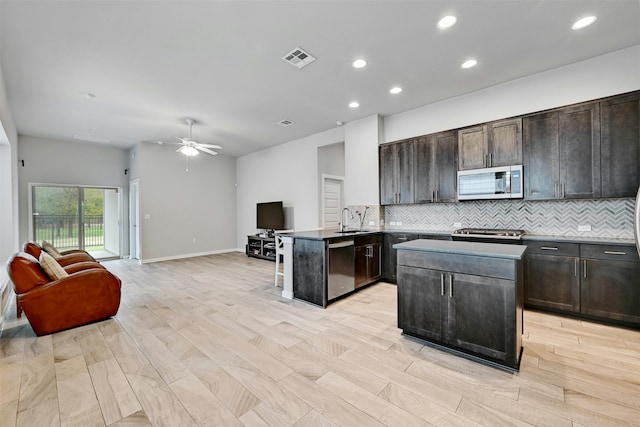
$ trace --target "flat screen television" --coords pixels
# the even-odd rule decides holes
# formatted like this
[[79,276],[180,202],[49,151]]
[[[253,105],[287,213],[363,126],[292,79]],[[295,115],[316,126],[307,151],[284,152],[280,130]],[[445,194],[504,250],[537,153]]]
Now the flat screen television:
[[257,206],[257,228],[267,230],[280,230],[284,229],[284,215],[283,202],[281,201],[276,202],[258,203]]

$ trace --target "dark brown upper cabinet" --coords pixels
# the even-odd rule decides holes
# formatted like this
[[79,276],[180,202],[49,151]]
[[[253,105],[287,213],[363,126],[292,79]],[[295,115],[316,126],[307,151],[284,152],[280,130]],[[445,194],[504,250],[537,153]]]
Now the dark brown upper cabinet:
[[447,131],[418,138],[415,143],[415,172],[414,176],[415,198],[415,203],[455,202],[457,198],[457,131]]
[[568,107],[526,117],[523,122],[524,132],[524,149],[525,199],[533,200],[597,198],[601,196],[600,173],[600,116],[599,103],[595,102]]
[[637,190],[640,185],[640,91],[630,94],[601,101],[601,113],[602,197],[610,198],[621,197],[635,197]]
[[394,143],[381,145],[379,149],[380,197],[380,205],[405,204],[414,203],[414,139]]
[[458,132],[458,140],[459,170],[475,169],[489,167],[516,165],[522,163],[522,118],[516,118],[492,122],[484,125],[463,129]]

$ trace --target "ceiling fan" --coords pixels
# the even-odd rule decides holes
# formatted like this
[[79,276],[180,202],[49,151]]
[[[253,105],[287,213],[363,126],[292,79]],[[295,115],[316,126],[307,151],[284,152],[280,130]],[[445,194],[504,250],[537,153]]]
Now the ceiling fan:
[[[184,138],[176,137],[181,142],[169,142],[169,144],[177,144],[182,145],[175,151],[181,153],[187,156],[193,156],[197,155],[201,151],[211,155],[217,155],[218,153],[212,150],[218,149],[216,150],[222,149],[221,145],[199,143],[192,138],[192,127],[195,122],[194,119],[187,118],[186,122],[189,126],[189,136]],[[162,144],[166,142],[159,141],[158,143]]]

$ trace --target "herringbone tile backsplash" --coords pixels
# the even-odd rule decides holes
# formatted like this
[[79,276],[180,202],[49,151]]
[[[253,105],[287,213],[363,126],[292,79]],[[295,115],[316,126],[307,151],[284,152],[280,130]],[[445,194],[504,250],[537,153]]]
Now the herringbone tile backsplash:
[[[460,223],[464,227],[523,229],[530,234],[566,236],[625,238],[633,239],[633,214],[635,199],[625,199],[542,201],[537,202],[520,200],[473,201],[447,204],[406,205],[386,206],[380,209],[380,224],[387,230],[454,231],[454,223]],[[578,231],[578,225],[591,225],[591,232]]]

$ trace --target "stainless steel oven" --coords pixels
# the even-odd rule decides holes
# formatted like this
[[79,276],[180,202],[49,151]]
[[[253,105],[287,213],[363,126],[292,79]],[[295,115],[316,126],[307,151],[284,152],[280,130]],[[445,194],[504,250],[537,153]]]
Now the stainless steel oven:
[[524,233],[524,230],[514,229],[491,229],[469,228],[464,228],[453,231],[452,235],[452,240],[457,241],[466,241],[488,243],[517,244],[522,244],[522,237]]

